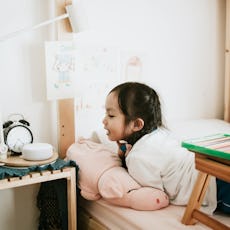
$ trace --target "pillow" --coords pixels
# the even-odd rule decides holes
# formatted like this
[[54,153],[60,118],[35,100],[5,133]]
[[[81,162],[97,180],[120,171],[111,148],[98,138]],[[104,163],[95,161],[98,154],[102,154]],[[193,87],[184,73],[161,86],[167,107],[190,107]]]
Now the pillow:
[[110,141],[106,134],[106,130],[104,129],[99,129],[95,131],[92,134],[91,140],[96,142],[101,143],[113,152],[116,153],[117,153],[118,149],[117,143],[114,141]]
[[90,200],[98,200],[101,196],[98,189],[98,182],[103,173],[109,169],[114,167],[121,166],[121,161],[117,154],[115,154],[105,146],[102,144],[93,142],[93,141],[85,139],[79,139],[76,143],[72,144],[67,150],[66,157],[67,160],[74,160],[79,167],[78,178],[78,185],[81,190],[82,196]]
[[161,190],[149,187],[142,187],[128,174],[127,170],[122,167],[120,158],[104,145],[100,143],[96,143],[91,140],[82,139],[68,147],[67,154],[67,160],[74,160],[79,167],[78,176],[78,185],[81,190],[80,193],[85,199],[92,200],[97,200],[102,197],[107,201],[113,204],[125,207],[129,207],[138,210],[156,210],[168,206],[169,202],[168,196]]
[[173,132],[173,134],[177,139],[182,140],[201,137],[220,133],[226,133],[230,134],[230,124],[227,122],[223,120],[217,119],[197,119],[195,120],[188,120],[173,122],[169,122],[167,127]]

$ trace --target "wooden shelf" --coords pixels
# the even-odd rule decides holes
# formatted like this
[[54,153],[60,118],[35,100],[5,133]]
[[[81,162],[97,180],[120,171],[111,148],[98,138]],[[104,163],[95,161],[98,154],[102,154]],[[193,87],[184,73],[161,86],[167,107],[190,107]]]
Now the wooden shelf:
[[33,172],[21,177],[12,177],[0,180],[0,190],[2,190],[12,188],[25,186],[54,180],[63,179],[63,178],[67,179],[67,187],[68,215],[68,228],[69,230],[73,230],[77,229],[76,208],[77,203],[76,196],[76,172],[74,167],[66,167],[60,170],[46,170],[39,172]]

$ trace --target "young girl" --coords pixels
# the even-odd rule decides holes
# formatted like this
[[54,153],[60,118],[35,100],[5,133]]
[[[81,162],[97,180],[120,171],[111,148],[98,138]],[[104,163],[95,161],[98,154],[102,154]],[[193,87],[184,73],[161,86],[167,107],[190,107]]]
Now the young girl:
[[[172,134],[163,126],[162,121],[161,106],[159,98],[155,90],[145,84],[134,82],[127,82],[117,86],[111,90],[106,99],[105,108],[106,106],[106,115],[103,121],[104,127],[107,131],[108,138],[112,141],[116,141],[120,148],[118,153],[121,158],[125,155],[125,161],[129,174],[139,183],[143,186],[148,186],[160,189],[167,193],[172,204],[181,205],[186,205],[190,197],[198,173],[195,167],[194,154],[186,149],[181,147],[181,143],[173,138]],[[211,213],[216,209],[217,203],[216,193],[217,189],[215,178],[212,178],[206,196],[205,203],[208,208],[207,212]],[[223,197],[218,197],[218,200],[229,199],[230,189],[230,184],[221,181],[224,185],[222,191],[217,193]],[[225,211],[230,213],[230,207],[224,206]],[[125,146],[122,144],[125,140],[126,144]],[[224,202],[218,206],[222,207]]]

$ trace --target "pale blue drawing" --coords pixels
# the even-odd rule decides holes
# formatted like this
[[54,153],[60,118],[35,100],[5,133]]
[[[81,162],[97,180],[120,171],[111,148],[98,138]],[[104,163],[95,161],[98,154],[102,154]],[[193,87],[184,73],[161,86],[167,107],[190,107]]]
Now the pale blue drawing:
[[67,87],[71,86],[71,72],[74,72],[75,65],[73,56],[69,53],[68,53],[62,52],[64,53],[57,54],[55,57],[55,61],[53,66],[53,70],[57,72],[58,72],[58,78],[54,85],[55,88],[58,88],[62,86],[66,86]]

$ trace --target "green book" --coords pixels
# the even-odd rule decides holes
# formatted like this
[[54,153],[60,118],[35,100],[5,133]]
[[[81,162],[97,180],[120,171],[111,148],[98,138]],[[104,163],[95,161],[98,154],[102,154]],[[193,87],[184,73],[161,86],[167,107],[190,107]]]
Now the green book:
[[230,160],[230,134],[216,134],[214,135],[206,136],[204,137],[191,139],[182,141],[182,147],[184,147],[191,151],[196,152],[203,154],[228,160]]

